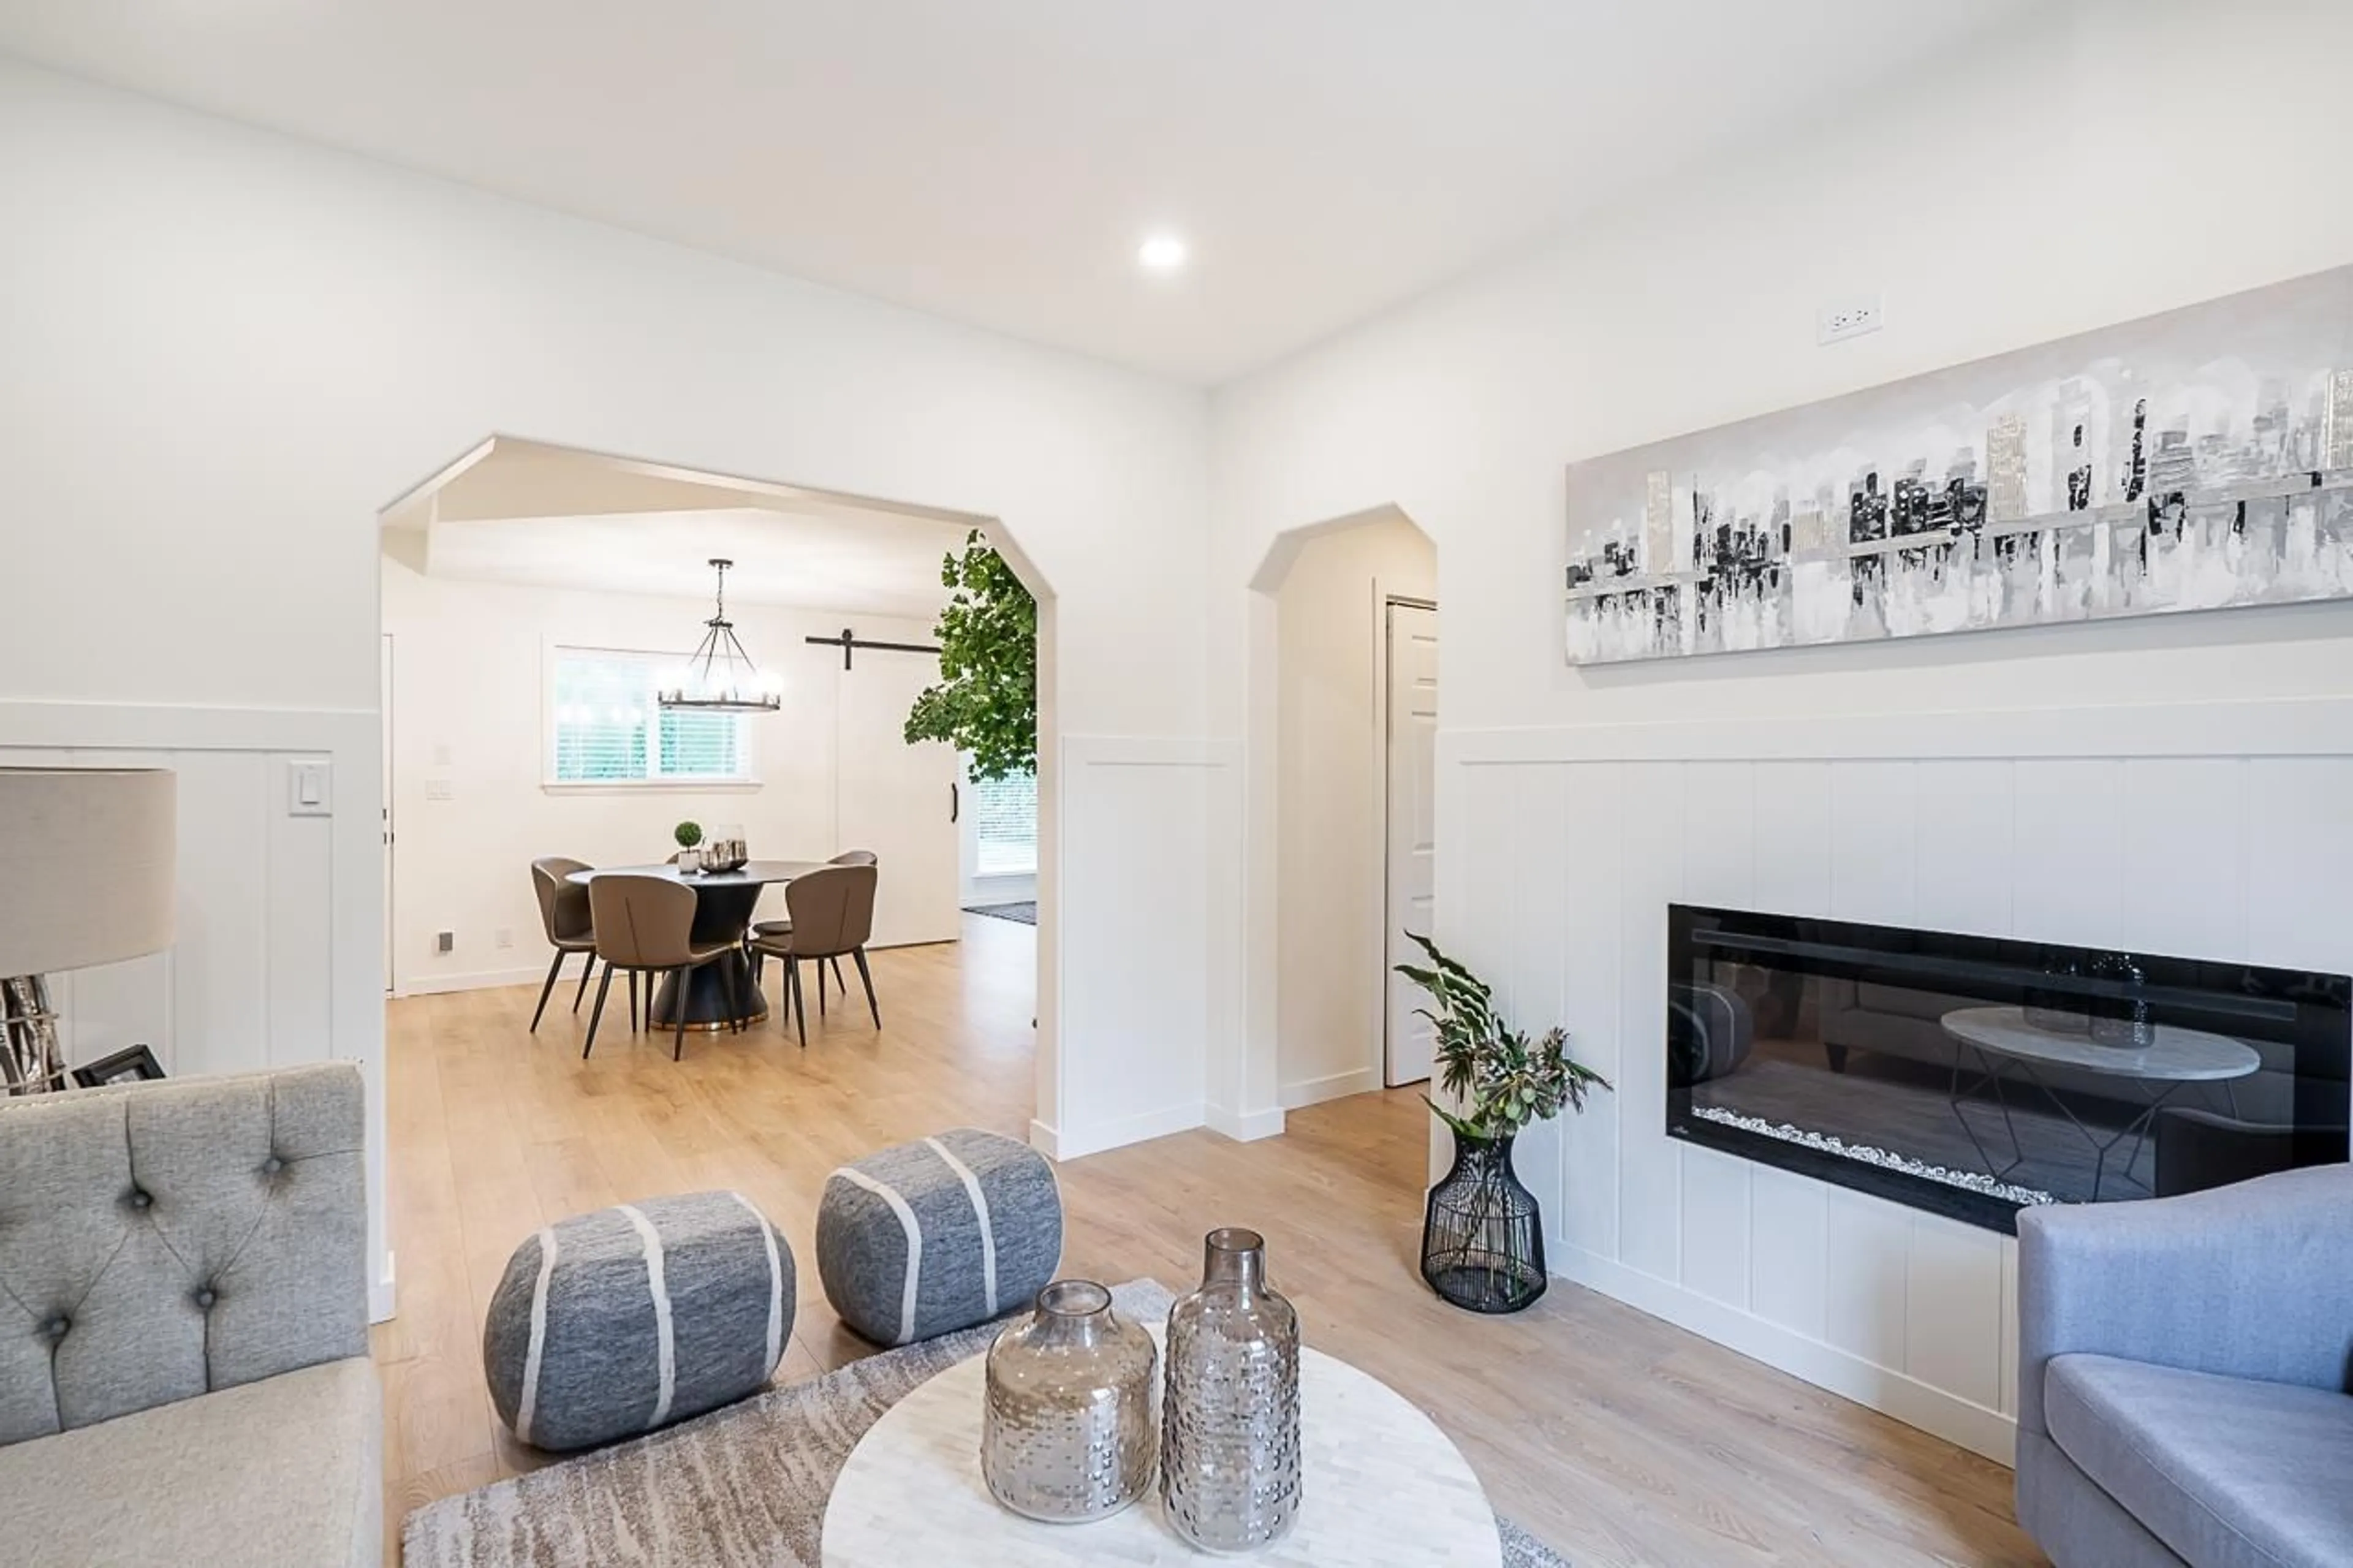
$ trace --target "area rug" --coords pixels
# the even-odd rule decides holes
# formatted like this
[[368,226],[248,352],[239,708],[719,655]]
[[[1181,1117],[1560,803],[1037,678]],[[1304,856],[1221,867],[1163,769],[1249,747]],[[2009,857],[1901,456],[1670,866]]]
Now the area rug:
[[[992,1324],[869,1357],[818,1380],[768,1393],[641,1439],[564,1461],[529,1474],[420,1508],[407,1516],[402,1531],[405,1568],[821,1568],[819,1535],[829,1490],[859,1437],[896,1402],[938,1372],[985,1349],[997,1329]],[[1568,1568],[1565,1561],[1511,1522],[1499,1520],[1504,1568]],[[1164,1317],[1174,1299],[1164,1287],[1144,1279],[1113,1289],[1119,1310],[1137,1318]]]
[[1037,907],[1035,901],[1017,901],[976,906],[966,906],[964,911],[1033,926],[1037,925]]

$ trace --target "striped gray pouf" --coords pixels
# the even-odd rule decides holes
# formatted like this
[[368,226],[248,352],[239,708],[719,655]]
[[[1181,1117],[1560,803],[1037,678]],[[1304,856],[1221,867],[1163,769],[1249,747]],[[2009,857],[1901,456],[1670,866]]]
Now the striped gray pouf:
[[640,1434],[740,1399],[766,1384],[787,1344],[797,1296],[790,1247],[750,1201],[735,1192],[713,1192],[650,1199],[561,1221],[537,1233],[515,1250],[489,1308],[483,1339],[484,1369],[497,1412],[522,1441],[542,1449],[572,1451]]
[[817,1264],[828,1300],[845,1324],[874,1342],[899,1346],[978,1323],[1029,1303],[1053,1278],[1061,1249],[1062,1209],[1051,1165],[1019,1141],[968,1127],[888,1149],[834,1172],[821,1199],[816,1232]]

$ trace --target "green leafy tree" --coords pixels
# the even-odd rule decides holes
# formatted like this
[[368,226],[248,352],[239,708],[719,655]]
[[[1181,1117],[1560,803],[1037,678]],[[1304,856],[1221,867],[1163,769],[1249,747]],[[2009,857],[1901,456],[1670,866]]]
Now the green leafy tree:
[[1557,1026],[1532,1043],[1525,1031],[1509,1027],[1495,1011],[1491,988],[1424,936],[1406,933],[1431,960],[1428,966],[1399,964],[1396,970],[1429,994],[1434,1007],[1416,1010],[1434,1026],[1433,1055],[1442,1089],[1463,1108],[1460,1115],[1424,1097],[1430,1109],[1461,1136],[1485,1141],[1509,1136],[1568,1109],[1581,1111],[1588,1091],[1611,1087],[1604,1078],[1567,1056],[1567,1033]]
[[944,557],[941,581],[954,592],[935,627],[942,680],[918,694],[903,728],[907,742],[941,741],[972,755],[971,776],[980,782],[1034,773],[1036,765],[1036,603],[997,552],[976,530],[968,535],[963,552]]

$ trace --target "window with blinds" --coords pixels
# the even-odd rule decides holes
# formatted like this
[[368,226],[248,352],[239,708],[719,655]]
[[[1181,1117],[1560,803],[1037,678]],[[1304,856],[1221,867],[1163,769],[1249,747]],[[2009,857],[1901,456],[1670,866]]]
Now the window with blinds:
[[665,673],[677,665],[680,656],[605,649],[558,647],[552,650],[550,681],[552,753],[549,779],[555,784],[610,784],[751,781],[744,714],[659,708],[655,693]]
[[967,785],[967,807],[974,815],[976,850],[975,874],[980,876],[1034,874],[1037,868],[1037,781],[1031,773],[995,781],[972,783]]

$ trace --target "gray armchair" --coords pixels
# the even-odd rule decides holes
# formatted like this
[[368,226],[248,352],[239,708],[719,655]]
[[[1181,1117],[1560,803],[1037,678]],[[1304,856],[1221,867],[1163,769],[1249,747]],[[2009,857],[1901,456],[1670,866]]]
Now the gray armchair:
[[2020,1215],[2017,1506],[2020,1521],[2060,1568],[2340,1568],[2353,1561],[2353,1167],[2335,1165],[2280,1173],[2211,1191],[2140,1202],[2028,1209]]
[[0,1561],[25,1568],[146,1568],[216,1563],[248,1568],[337,1568],[383,1560],[380,1393],[367,1352],[363,1091],[356,1068],[339,1065],[0,1100]]

